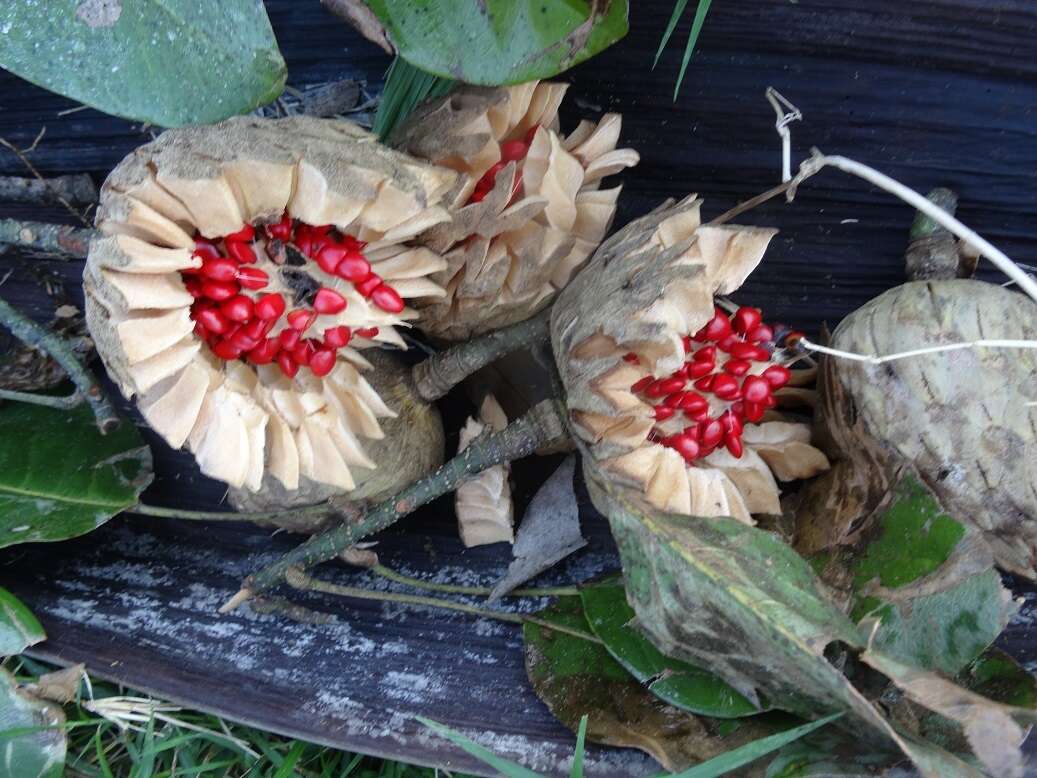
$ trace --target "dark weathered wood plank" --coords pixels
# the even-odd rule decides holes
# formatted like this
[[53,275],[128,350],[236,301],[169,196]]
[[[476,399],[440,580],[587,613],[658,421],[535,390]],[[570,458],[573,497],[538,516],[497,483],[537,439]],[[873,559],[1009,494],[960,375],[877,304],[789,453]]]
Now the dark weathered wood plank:
[[[1037,226],[1032,217],[1037,167],[1037,6],[1028,1],[944,0],[925,2],[834,0],[747,0],[714,4],[677,104],[670,97],[688,24],[683,23],[655,72],[650,61],[672,6],[669,0],[636,2],[631,33],[621,44],[570,73],[569,121],[598,109],[624,112],[624,141],[642,152],[642,164],[625,177],[618,225],[668,197],[699,191],[710,215],[777,183],[780,150],[763,89],[772,84],[805,110],[805,121],[793,127],[797,160],[813,145],[872,164],[919,189],[949,185],[961,194],[960,216],[1020,260],[1037,255]],[[355,750],[476,770],[476,764],[439,740],[425,736],[408,716],[420,712],[477,734],[506,754],[523,755],[529,765],[558,774],[571,751],[572,737],[553,720],[525,683],[517,630],[439,612],[309,598],[343,619],[337,627],[315,629],[246,613],[219,619],[212,610],[256,564],[289,547],[293,539],[235,525],[215,527],[125,518],[88,537],[59,545],[9,549],[0,556],[0,582],[30,601],[51,635],[41,652],[64,661],[86,660],[94,673],[284,733]],[[782,228],[763,267],[737,296],[766,308],[770,316],[810,330],[837,319],[901,279],[904,241],[912,213],[886,195],[829,171],[806,185],[793,206],[774,201],[743,219]],[[44,125],[48,131],[31,159],[46,175],[88,171],[98,183],[122,156],[149,137],[149,129],[90,110],[57,116],[75,104],[0,72],[0,136],[26,147]],[[317,4],[270,0],[270,16],[296,86],[349,77],[379,85],[387,59],[324,12]],[[382,559],[409,572],[488,582],[507,564],[505,549],[462,551],[453,533],[448,501],[441,501],[383,537]],[[188,454],[174,452],[149,433],[158,470],[149,501],[197,508],[219,505],[223,487],[199,475]],[[48,319],[50,306],[37,283],[38,272],[54,273],[78,296],[78,263],[24,262],[11,251],[0,254],[0,294],[32,315]],[[616,564],[604,525],[589,512],[584,521],[593,546],[552,575],[552,580],[579,580]],[[631,752],[594,750],[590,765],[596,775],[643,775],[654,771],[648,760]],[[1033,599],[1001,641],[1032,669],[1037,666]],[[62,210],[0,204],[0,215],[69,221]],[[520,467],[519,492],[527,497],[540,474],[536,464]],[[19,160],[0,149],[0,175],[23,175]],[[464,401],[455,397],[446,409],[455,422],[465,412]],[[339,569],[338,580],[362,580],[365,575]]]

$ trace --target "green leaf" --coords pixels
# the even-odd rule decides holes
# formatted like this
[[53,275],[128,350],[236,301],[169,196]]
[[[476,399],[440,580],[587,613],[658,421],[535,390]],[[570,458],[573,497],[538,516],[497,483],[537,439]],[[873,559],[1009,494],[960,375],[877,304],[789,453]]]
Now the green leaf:
[[673,778],[716,778],[764,756],[818,729],[840,717],[843,714],[833,714],[816,721],[773,735],[754,741],[678,774]]
[[66,752],[66,737],[63,728],[65,717],[60,708],[40,701],[19,689],[15,678],[5,670],[0,669],[0,772],[6,778],[58,778],[62,775]]
[[610,0],[601,4],[577,0],[367,0],[367,4],[383,25],[399,56],[424,71],[468,83],[493,86],[518,83],[550,77],[598,53],[624,36],[628,29],[628,0]]
[[967,689],[997,702],[1019,708],[1037,709],[1037,679],[1018,664],[1015,659],[999,649],[991,648],[986,651],[961,673],[957,680]]
[[686,8],[688,0],[677,0],[659,45],[653,61],[653,70],[657,64],[678,23]]
[[681,770],[762,737],[786,730],[802,721],[782,713],[769,713],[742,719],[723,719],[697,716],[662,702],[624,669],[600,643],[575,637],[573,633],[588,633],[590,629],[578,598],[563,598],[538,614],[539,618],[573,631],[552,630],[537,623],[526,623],[523,628],[527,672],[534,690],[555,716],[567,727],[576,731],[583,717],[587,717],[586,739],[606,745],[637,748],[648,753],[668,770]]
[[6,589],[0,587],[0,657],[20,654],[26,648],[44,640],[46,636],[42,627],[31,611]]
[[688,66],[707,14],[711,5],[711,0],[699,0],[699,2],[688,39],[686,44],[678,77],[674,90],[673,99],[676,100]]
[[588,718],[585,713],[581,718],[579,723],[572,767],[570,773],[570,778],[583,778],[583,769],[587,724]]
[[627,602],[623,586],[611,581],[583,586],[580,593],[586,617],[595,635],[601,639],[609,653],[652,693],[676,707],[712,717],[729,718],[755,714],[760,712],[751,702],[718,677],[693,665],[665,656],[632,624],[637,617]]
[[[1003,630],[1016,608],[987,552],[977,546],[975,533],[967,534],[965,526],[945,514],[934,497],[913,475],[901,479],[893,489],[889,506],[876,515],[872,527],[861,542],[830,557],[824,566],[823,578],[851,581],[852,600],[851,615],[871,636],[872,647],[915,666],[955,675],[983,652]],[[882,625],[872,634],[870,620],[878,620]]]
[[31,82],[111,114],[168,127],[216,121],[250,111],[275,99],[283,90],[287,71],[261,0],[50,0],[37,3],[16,2],[0,4],[0,65]]
[[417,720],[423,724],[460,747],[468,753],[494,768],[508,778],[539,778],[538,774],[514,763],[497,756],[487,749],[448,727],[433,720],[418,716]]
[[397,125],[404,121],[422,101],[444,95],[452,89],[456,82],[420,70],[397,56],[392,62],[386,76],[386,81],[373,124],[372,130],[382,141],[390,136]]
[[0,407],[0,548],[17,543],[61,540],[91,531],[118,513],[136,504],[140,493],[152,480],[150,452],[132,424],[124,422],[115,431],[103,436],[98,432],[92,413],[85,404],[67,413],[39,406],[7,402]]

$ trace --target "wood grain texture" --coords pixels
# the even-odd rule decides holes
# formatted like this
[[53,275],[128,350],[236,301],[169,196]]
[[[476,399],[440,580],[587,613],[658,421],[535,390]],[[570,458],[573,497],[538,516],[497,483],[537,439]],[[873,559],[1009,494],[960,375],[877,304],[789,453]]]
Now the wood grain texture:
[[[696,191],[705,196],[708,217],[777,183],[781,155],[763,90],[772,84],[804,110],[805,121],[792,127],[796,160],[812,146],[860,159],[922,191],[941,184],[960,193],[959,216],[1018,260],[1037,256],[1037,222],[1033,219],[1037,165],[1037,5],[1028,1],[946,0],[907,3],[893,0],[744,0],[714,4],[677,104],[671,94],[689,21],[683,22],[655,72],[650,61],[672,6],[669,0],[640,0],[632,15],[630,36],[616,46],[565,76],[573,84],[564,119],[611,109],[624,113],[623,142],[642,153],[641,165],[626,175],[617,225],[670,197]],[[457,727],[544,773],[562,774],[574,740],[533,696],[524,678],[519,634],[514,627],[419,609],[308,597],[308,601],[341,617],[332,627],[306,627],[249,612],[221,619],[212,612],[246,573],[294,541],[237,524],[213,527],[126,517],[85,538],[57,545],[8,549],[0,558],[0,583],[28,600],[51,636],[39,653],[63,661],[86,661],[94,673],[269,729],[364,752],[479,772],[483,769],[450,745],[423,732],[410,717],[418,712]],[[912,212],[886,195],[832,171],[809,181],[792,206],[774,201],[740,220],[782,229],[763,265],[736,297],[764,307],[769,317],[815,332],[902,279],[902,257]],[[45,125],[48,131],[30,158],[45,176],[88,171],[98,183],[129,150],[150,138],[153,130],[89,110],[58,116],[75,104],[0,72],[0,136],[24,148]],[[384,54],[313,3],[270,0],[269,13],[296,87],[351,77],[377,88],[388,62]],[[382,560],[409,573],[489,583],[507,566],[507,550],[496,547],[464,551],[456,538],[448,501],[440,501],[382,537]],[[77,298],[81,264],[32,260],[0,250],[0,295],[42,321],[52,308],[40,280],[63,281]],[[146,498],[153,503],[203,508],[221,504],[223,488],[199,474],[188,454],[172,452],[150,432],[158,475]],[[580,580],[617,565],[606,527],[588,508],[583,524],[592,545],[544,581]],[[593,749],[589,763],[591,775],[639,776],[656,772],[651,761],[632,751]],[[1036,603],[1029,600],[1001,642],[1032,669],[1037,668]],[[0,204],[0,216],[72,221],[61,209]],[[517,467],[519,496],[525,500],[546,468],[534,462]],[[25,175],[18,159],[0,148],[0,175]],[[468,409],[457,396],[446,403],[447,419],[460,420]],[[338,568],[328,573],[341,582],[361,582],[367,575]]]

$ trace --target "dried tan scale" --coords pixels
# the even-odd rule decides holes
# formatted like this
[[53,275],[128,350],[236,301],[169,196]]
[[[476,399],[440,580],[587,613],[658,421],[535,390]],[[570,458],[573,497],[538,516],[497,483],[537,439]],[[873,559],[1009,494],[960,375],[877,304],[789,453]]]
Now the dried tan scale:
[[[1037,353],[1033,349],[976,347],[941,353],[913,356],[876,365],[843,359],[828,360],[821,385],[827,432],[840,447],[845,467],[859,471],[864,464],[855,453],[863,448],[874,451],[872,476],[862,472],[857,480],[868,484],[871,494],[880,494],[899,468],[914,468],[949,515],[979,530],[990,546],[1000,567],[1032,579],[1037,577],[1037,391]],[[1025,296],[993,284],[959,279],[910,282],[880,295],[844,319],[833,335],[832,346],[847,352],[884,355],[935,345],[987,340],[1037,340],[1037,306]],[[844,509],[840,525],[860,526],[875,508],[873,499],[853,503],[856,511]],[[848,410],[838,414],[834,401],[839,401]]]
[[[810,444],[809,426],[782,421],[745,424],[740,458],[722,447],[693,462],[657,441],[659,429],[668,436],[686,421],[656,420],[654,407],[632,388],[647,373],[657,378],[670,375],[686,363],[685,338],[700,331],[715,316],[714,296],[735,291],[760,261],[775,230],[729,225],[701,225],[699,200],[694,194],[675,204],[671,201],[616,233],[600,247],[589,264],[560,295],[552,314],[552,341],[560,376],[566,390],[572,428],[596,474],[631,489],[653,508],[694,516],[731,516],[752,524],[751,513],[780,513],[778,479],[785,480],[809,477],[829,467],[825,456]],[[747,375],[760,374],[771,362],[755,362]],[[789,383],[802,383],[794,374]]]
[[[492,467],[467,480],[458,487],[455,493],[455,513],[457,517],[460,537],[466,548],[500,542],[513,543],[514,507],[510,482],[510,464]],[[478,419],[470,417],[460,432],[458,455],[476,438],[487,432],[499,432],[507,426],[508,419],[493,395],[487,395],[479,408]]]
[[620,188],[600,189],[601,179],[638,163],[639,155],[631,149],[617,149],[622,120],[618,114],[605,114],[598,122],[582,121],[572,133],[561,135],[558,112],[567,84],[532,82],[516,86],[498,88],[464,87],[419,107],[398,129],[391,140],[397,147],[461,174],[448,197],[453,219],[434,226],[421,236],[421,243],[444,255],[448,266],[434,277],[448,292],[443,299],[421,301],[421,328],[440,339],[459,340],[523,320],[547,306],[594,251],[611,225]]
[[[380,463],[372,454],[371,442],[385,439],[384,423],[398,414],[360,373],[371,368],[361,351],[381,343],[404,345],[395,329],[419,315],[401,301],[444,293],[429,277],[446,265],[433,251],[407,243],[416,235],[450,216],[440,203],[457,175],[379,145],[373,136],[347,122],[300,117],[275,120],[240,117],[215,125],[171,130],[129,155],[112,173],[102,188],[96,223],[103,236],[92,242],[84,276],[87,321],[107,370],[127,397],[135,397],[146,420],[175,448],[185,445],[195,454],[202,472],[236,487],[259,490],[267,473],[292,492],[306,479],[343,491],[354,490]],[[203,244],[218,245],[222,238],[223,249],[241,265],[262,278],[263,294],[279,295],[289,309],[300,303],[299,284],[330,291],[336,306],[313,307],[312,334],[347,326],[351,333],[318,372],[278,370],[277,366],[216,355],[201,335],[192,304],[196,295],[184,280],[203,267]],[[283,264],[284,250],[273,242],[271,229],[285,221],[290,233],[322,229],[360,246],[374,280],[393,287],[399,303],[393,311],[360,292],[358,284],[327,272],[311,260],[300,266]],[[284,314],[276,314],[264,334],[275,340],[290,327]],[[231,248],[256,254],[254,261],[240,260]],[[239,237],[250,224],[255,236]],[[242,283],[238,293],[259,288]]]

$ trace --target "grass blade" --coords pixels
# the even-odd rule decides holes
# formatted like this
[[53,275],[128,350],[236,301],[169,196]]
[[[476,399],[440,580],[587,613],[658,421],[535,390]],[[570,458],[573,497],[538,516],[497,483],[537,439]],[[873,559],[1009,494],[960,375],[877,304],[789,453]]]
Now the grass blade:
[[653,61],[652,69],[654,69],[658,62],[667,44],[675,29],[677,24],[687,5],[688,0],[677,0],[666,29],[661,40]]
[[790,743],[844,715],[837,713],[807,724],[773,735],[759,739],[720,755],[678,774],[674,774],[668,778],[716,778],[734,770]]
[[402,121],[425,99],[441,96],[453,88],[455,81],[424,72],[399,57],[395,57],[386,74],[386,81],[373,124],[372,130],[381,140],[385,140]]
[[586,714],[581,717],[579,724],[572,767],[570,774],[570,778],[583,778],[583,766],[585,746],[585,741],[588,718]]
[[301,757],[307,744],[302,741],[296,741],[294,745],[284,759],[273,778],[289,778],[289,776],[295,775],[294,767]]
[[674,101],[676,101],[680,87],[706,17],[710,8],[712,0],[699,0],[698,5],[684,53],[680,70],[674,92]]
[[442,724],[426,718],[418,716],[417,720],[464,750],[481,761],[497,770],[507,778],[540,778],[537,773],[531,771],[521,766],[497,756],[492,752]]

